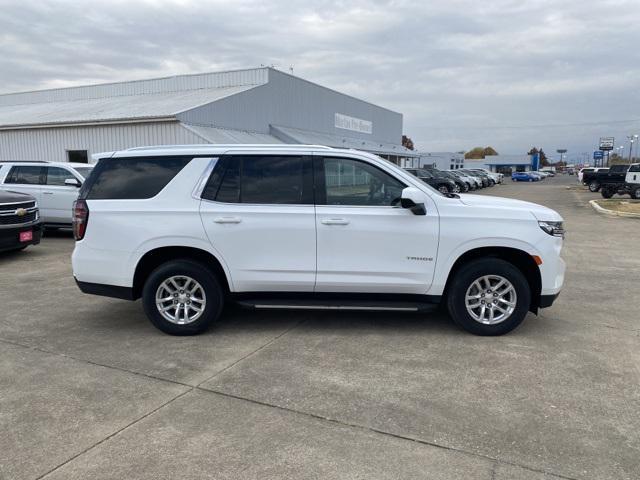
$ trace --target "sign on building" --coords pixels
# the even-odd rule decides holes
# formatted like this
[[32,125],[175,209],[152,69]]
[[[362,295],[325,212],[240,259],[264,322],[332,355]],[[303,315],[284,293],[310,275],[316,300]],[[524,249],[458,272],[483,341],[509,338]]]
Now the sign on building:
[[335,127],[347,130],[359,132],[361,133],[372,134],[372,127],[373,125],[371,121],[365,120],[338,113],[335,113]]
[[599,148],[599,150],[606,151],[608,151],[613,150],[614,146],[614,137],[600,137]]
[[604,156],[603,150],[593,151],[593,159],[596,160],[602,160]]

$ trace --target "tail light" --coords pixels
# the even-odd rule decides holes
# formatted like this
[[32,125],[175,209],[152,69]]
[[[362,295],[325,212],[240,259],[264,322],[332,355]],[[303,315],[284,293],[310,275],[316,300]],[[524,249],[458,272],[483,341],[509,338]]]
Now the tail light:
[[85,235],[88,222],[89,215],[89,211],[88,206],[85,200],[76,200],[73,205],[73,227],[74,237],[76,241],[82,240]]

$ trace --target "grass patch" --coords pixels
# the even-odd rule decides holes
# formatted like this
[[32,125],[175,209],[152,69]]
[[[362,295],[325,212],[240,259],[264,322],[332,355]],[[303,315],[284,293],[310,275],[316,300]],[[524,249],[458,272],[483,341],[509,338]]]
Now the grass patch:
[[596,201],[602,207],[606,209],[613,210],[618,212],[631,213],[635,213],[640,214],[640,200],[611,199],[605,199]]

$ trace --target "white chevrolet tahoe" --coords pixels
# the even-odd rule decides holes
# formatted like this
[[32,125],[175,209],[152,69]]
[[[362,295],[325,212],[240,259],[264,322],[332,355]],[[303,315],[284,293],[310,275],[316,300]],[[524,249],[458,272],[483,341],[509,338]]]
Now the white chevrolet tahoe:
[[82,292],[132,300],[141,298],[147,316],[156,327],[170,334],[185,335],[203,332],[220,316],[225,302],[236,302],[255,308],[297,308],[342,310],[428,311],[443,303],[456,324],[478,335],[501,335],[521,324],[526,314],[551,305],[562,288],[565,266],[560,256],[564,233],[561,215],[546,207],[512,199],[463,194],[443,195],[395,165],[369,153],[318,146],[208,145],[134,148],[102,157],[82,188],[74,209],[75,248],[72,261],[75,278]]
[[56,229],[62,227],[72,227],[72,205],[77,198],[80,187],[93,168],[92,165],[79,163],[24,161],[0,161],[0,190],[25,193],[34,197],[39,205],[41,218],[45,228],[50,229]]

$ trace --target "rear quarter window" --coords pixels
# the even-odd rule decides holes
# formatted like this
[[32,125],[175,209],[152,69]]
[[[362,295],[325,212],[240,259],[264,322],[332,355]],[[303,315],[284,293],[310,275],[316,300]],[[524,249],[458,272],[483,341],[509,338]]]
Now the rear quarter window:
[[80,198],[92,200],[107,199],[147,199],[155,196],[191,161],[192,157],[137,157],[133,158],[112,158],[100,160],[84,185],[80,194]]

